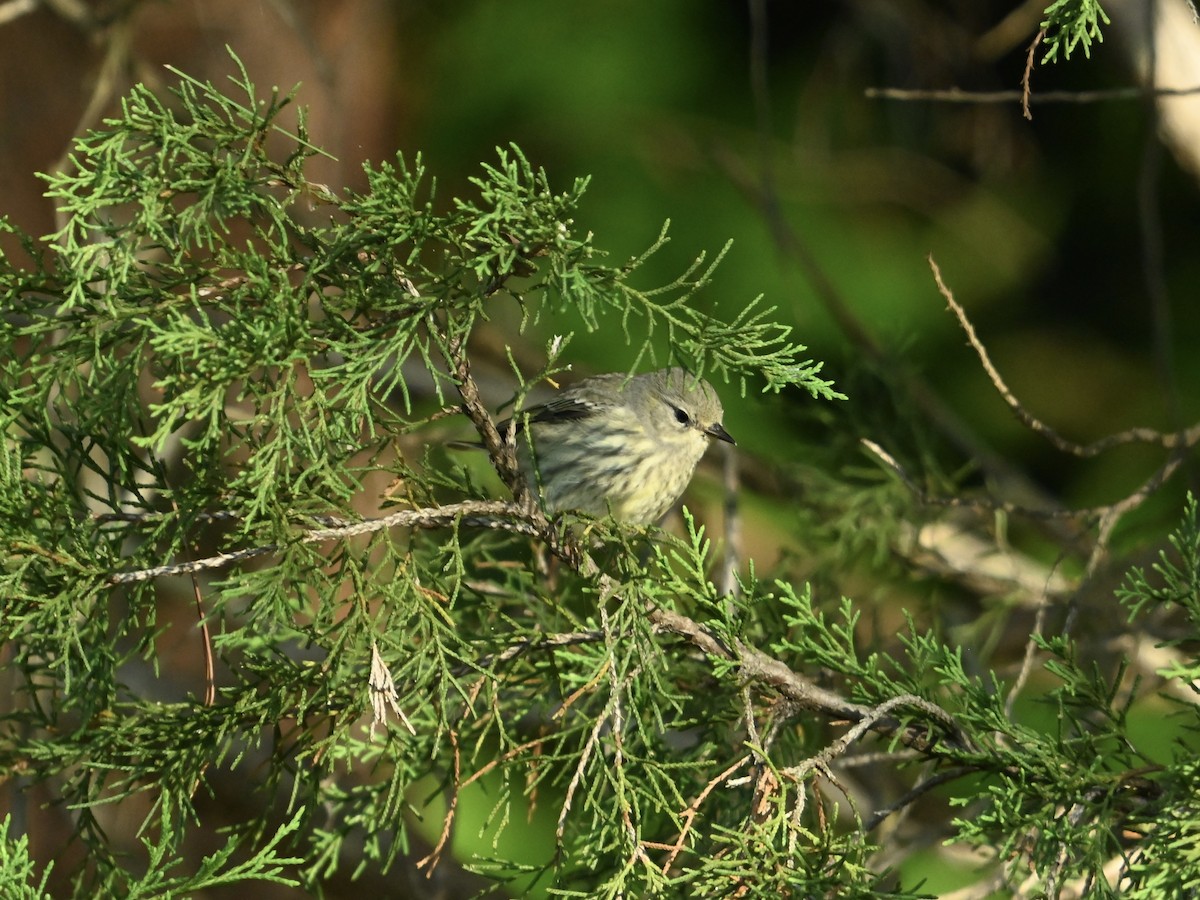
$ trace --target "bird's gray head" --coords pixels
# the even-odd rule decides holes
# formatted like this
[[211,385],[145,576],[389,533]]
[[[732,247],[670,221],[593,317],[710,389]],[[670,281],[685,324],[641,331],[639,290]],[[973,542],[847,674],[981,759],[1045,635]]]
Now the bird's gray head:
[[711,385],[679,368],[671,368],[644,374],[631,379],[625,390],[634,393],[630,399],[642,418],[642,426],[665,443],[691,443],[708,436],[734,444],[734,440],[722,425],[723,407],[717,394]]

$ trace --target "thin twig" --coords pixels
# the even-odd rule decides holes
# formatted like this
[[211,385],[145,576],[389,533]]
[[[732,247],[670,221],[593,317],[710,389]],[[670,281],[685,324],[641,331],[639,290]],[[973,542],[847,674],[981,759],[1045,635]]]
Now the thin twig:
[[447,811],[443,823],[443,827],[438,841],[430,853],[416,863],[418,869],[429,868],[425,874],[427,878],[431,877],[439,862],[443,851],[449,841],[460,792],[461,759],[457,734],[454,729],[449,729],[448,733],[452,749],[454,765],[454,771]]
[[1101,517],[1095,546],[1085,569],[1085,578],[1093,576],[1107,557],[1108,547],[1113,531],[1123,516],[1140,506],[1170,478],[1181,465],[1186,455],[1181,450],[1170,456],[1159,469],[1155,472],[1133,492],[1122,500],[1111,505]]
[[520,656],[548,649],[554,649],[588,643],[595,643],[604,640],[604,632],[598,628],[584,631],[544,635],[517,642],[498,653],[482,657],[468,665],[460,666],[452,672],[457,676],[487,668],[494,668],[507,663]]
[[842,757],[838,762],[839,769],[850,769],[862,767],[875,767],[882,764],[895,764],[915,761],[925,758],[924,754],[912,749],[903,750],[865,751]]
[[469,361],[463,347],[464,339],[457,335],[447,337],[443,335],[444,353],[447,361],[457,380],[457,386],[464,403],[464,409],[480,436],[493,465],[504,484],[509,488],[518,506],[544,519],[518,466],[516,456],[516,421],[515,418],[502,439],[482,400],[478,387],[471,373]]
[[556,843],[561,848],[566,826],[566,821],[569,814],[575,793],[581,782],[591,756],[598,745],[601,733],[608,722],[610,712],[607,708],[597,719],[585,743],[567,788],[559,814],[555,831]]
[[743,705],[743,712],[746,724],[747,736],[751,745],[757,747],[763,747],[755,719],[751,692],[749,683],[744,683],[741,687],[741,693]]
[[1009,388],[991,360],[986,348],[977,336],[973,326],[965,312],[943,280],[937,264],[931,253],[927,258],[939,291],[956,317],[994,387],[1017,418],[1027,427],[1042,437],[1061,452],[1083,458],[1091,458],[1114,447],[1134,443],[1145,443],[1169,449],[1193,446],[1200,441],[1200,423],[1180,433],[1164,433],[1153,429],[1139,427],[1109,435],[1090,444],[1080,444],[1062,437],[1052,428],[1025,409]]
[[[889,452],[876,442],[867,438],[861,438],[860,443],[900,480],[919,502],[925,505],[964,509],[991,515],[1000,512],[1025,516],[1038,519],[1073,519],[1083,517],[1094,511],[1089,509],[1038,508],[987,498],[935,495],[926,491]],[[1099,515],[1106,507],[1099,507],[1094,515]]]
[[[204,706],[212,706],[215,702],[215,668],[210,626],[204,611],[203,597],[200,584],[195,572],[191,572],[190,578],[201,639],[205,673],[205,683]],[[186,555],[188,548],[186,529],[181,541],[181,549]],[[178,516],[179,508],[176,500],[171,500],[172,509]]]
[[645,859],[646,853],[638,838],[638,833],[630,812],[630,805],[623,789],[625,782],[625,757],[624,746],[625,714],[622,700],[627,684],[639,674],[636,667],[626,673],[624,677],[619,676],[617,666],[613,661],[615,641],[611,628],[610,618],[606,605],[601,604],[599,612],[609,654],[606,660],[609,677],[610,703],[612,727],[611,731],[613,748],[612,761],[615,782],[618,788],[616,801],[620,811],[622,822],[634,859]]
[[215,702],[215,667],[210,628],[204,612],[203,598],[199,582],[194,571],[191,575],[193,595],[201,638],[205,673],[204,706],[212,706]]
[[657,842],[644,841],[642,845],[648,848],[669,851],[668,856],[661,867],[663,874],[667,874],[685,845],[689,833],[704,801],[718,785],[726,780],[734,773],[751,762],[753,758],[753,754],[745,754],[709,781],[699,793],[680,814],[683,824],[675,841],[669,844]]
[[1034,625],[1026,642],[1021,667],[1005,699],[1005,716],[1011,721],[1016,700],[1022,691],[1034,668],[1038,646],[1038,638],[1044,633],[1046,616],[1050,606],[1050,592],[1048,588],[1041,592],[1035,615]]
[[[736,661],[743,677],[776,690],[800,709],[819,711],[834,718],[851,720],[867,728],[893,734],[899,725],[896,721],[880,714],[879,709],[856,704],[831,691],[819,687],[777,659],[749,645],[739,642],[728,648],[694,620],[673,611],[654,609],[648,614],[656,630],[678,634],[706,653],[716,657]],[[890,699],[884,706],[889,710],[896,705],[908,705],[920,710],[929,718],[938,722],[957,746],[968,750],[973,744],[951,715],[935,704],[913,695],[902,695]],[[936,743],[923,728],[911,726],[899,737],[906,745],[921,750],[930,750]],[[862,732],[854,731],[849,739],[854,741]]]
[[468,786],[503,763],[515,758],[528,750],[536,748],[545,742],[545,737],[539,737],[513,747],[501,755],[491,759],[459,785],[460,789]]
[[564,700],[558,706],[550,716],[551,720],[561,720],[574,704],[583,696],[593,691],[603,678],[608,674],[612,667],[612,660],[609,656],[604,661],[600,668],[590,680],[575,690]]
[[[968,738],[958,730],[957,724],[943,709],[928,701],[911,694],[901,694],[893,697],[866,712],[847,732],[810,759],[811,761],[826,764],[844,753],[850,745],[858,740],[868,731],[890,718],[893,710],[905,706],[915,708],[940,721],[949,728],[956,731],[964,749],[971,749],[972,745]],[[806,760],[801,766],[802,768],[810,761]]]
[[[440,507],[403,510],[381,517],[354,522],[334,519],[325,520],[340,523],[333,526],[309,530],[298,535],[300,543],[312,543],[346,538],[394,527],[430,528],[447,527],[457,522],[473,526],[536,535],[538,531],[527,519],[525,513],[508,501],[465,501]],[[110,574],[107,580],[113,584],[136,583],[158,577],[185,574],[224,567],[245,560],[277,552],[283,548],[278,543],[227,552],[196,560]]]
[[916,784],[908,791],[887,806],[875,811],[862,825],[863,833],[870,833],[897,810],[907,807],[914,801],[932,789],[965,776],[976,773],[977,769],[965,766],[960,766],[940,772]]
[[1027,51],[1026,65],[1022,77],[1022,109],[1024,118],[1029,121],[1033,120],[1030,108],[1032,71],[1034,67],[1036,50],[1046,34],[1046,29],[1042,28],[1036,34]]
[[[1069,509],[1042,509],[991,499],[934,495],[926,492],[893,456],[872,440],[864,438],[859,442],[884,464],[913,494],[918,501],[925,505],[964,509],[992,515],[999,512],[1019,515],[1034,519],[1058,519],[1099,520],[1111,514],[1114,506],[1121,503]],[[1059,593],[1065,588],[1054,587],[1052,592]],[[1163,438],[1169,438],[1173,435],[1165,434]]]
[[188,562],[168,564],[144,569],[113,573],[109,575],[108,580],[111,584],[124,584],[145,581],[156,577],[188,574],[204,570],[220,568],[245,560],[272,553],[278,550],[279,546],[274,544],[223,553]]
[[[1024,90],[982,91],[969,91],[958,88],[925,89],[881,88],[866,88],[864,95],[869,99],[878,99],[902,101],[923,101],[982,104],[1019,103],[1024,99]],[[1200,94],[1200,86],[1182,88],[1158,88],[1151,90],[1139,87],[1131,87],[1082,91],[1046,91],[1029,96],[1030,103],[1073,103],[1084,104],[1104,101],[1127,100],[1160,96],[1168,97]]]
[[[141,512],[123,511],[117,511],[95,514],[91,519],[98,524],[107,524],[117,522],[135,524],[143,524],[163,521],[169,517],[177,514],[177,508],[171,512],[163,511],[145,511]],[[218,510],[210,512],[199,512],[194,515],[193,521],[201,523],[240,521],[243,517],[237,512],[230,510]],[[319,516],[313,518],[319,521]]]

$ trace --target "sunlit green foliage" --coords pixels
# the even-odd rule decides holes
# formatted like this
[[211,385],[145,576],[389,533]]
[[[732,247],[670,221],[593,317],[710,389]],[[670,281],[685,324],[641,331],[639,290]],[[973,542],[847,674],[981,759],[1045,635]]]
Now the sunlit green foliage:
[[1101,23],[1108,25],[1110,20],[1097,0],[1056,0],[1044,10],[1046,18],[1042,23],[1047,49],[1042,62],[1055,62],[1060,56],[1069,60],[1072,51],[1081,46],[1086,57],[1090,57],[1092,41],[1101,42],[1103,38],[1100,28]]

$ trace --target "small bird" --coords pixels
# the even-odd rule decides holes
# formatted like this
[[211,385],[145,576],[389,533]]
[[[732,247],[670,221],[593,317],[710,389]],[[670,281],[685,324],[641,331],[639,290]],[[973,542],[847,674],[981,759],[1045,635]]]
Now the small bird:
[[[682,495],[712,438],[736,444],[722,424],[723,408],[713,386],[677,367],[629,377],[620,373],[598,375],[573,384],[549,402],[526,409],[516,419],[518,465],[531,488],[540,493],[545,511],[552,514],[570,510],[596,516],[611,515],[631,524],[656,523]],[[497,425],[503,437],[512,419]],[[530,432],[528,440],[523,433],[526,422]]]

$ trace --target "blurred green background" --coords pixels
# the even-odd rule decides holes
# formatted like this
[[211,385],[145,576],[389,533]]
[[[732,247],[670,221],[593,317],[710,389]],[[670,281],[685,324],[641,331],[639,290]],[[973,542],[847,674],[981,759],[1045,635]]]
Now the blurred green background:
[[[1035,106],[1033,121],[1023,119],[1019,103],[973,105],[869,99],[870,87],[1017,89],[1037,18],[1004,52],[982,60],[979,39],[1013,9],[1004,3],[817,4],[688,2],[573,4],[520,0],[453,4],[409,21],[409,32],[426,36],[397,72],[411,99],[409,126],[396,142],[407,153],[423,150],[448,195],[495,146],[515,142],[561,186],[578,173],[594,179],[577,228],[592,230],[615,263],[642,251],[670,218],[672,243],[641,272],[645,286],[668,282],[699,253],[734,243],[702,301],[732,311],[761,292],[839,384],[848,385],[867,352],[830,310],[856,322],[887,359],[912,368],[981,439],[1070,505],[1101,503],[1134,486],[1148,471],[1135,450],[1084,464],[1064,456],[1014,421],[993,390],[935,287],[925,256],[932,253],[1011,387],[1029,410],[1066,435],[1083,442],[1133,425],[1176,428],[1196,415],[1195,304],[1197,227],[1196,186],[1158,144],[1152,110],[1139,100]],[[1090,89],[1134,83],[1117,38],[1112,35],[1092,55],[1035,69],[1033,90]],[[793,395],[780,405],[728,402],[730,424],[748,451],[782,463],[790,435],[768,418],[802,416],[812,399]],[[628,365],[607,334],[577,337],[572,347],[582,366],[603,370]],[[1155,342],[1151,279],[1162,277],[1167,302],[1169,355]],[[1147,230],[1162,234],[1161,269],[1147,263]],[[533,345],[559,330],[583,331],[571,321],[545,323]]]

